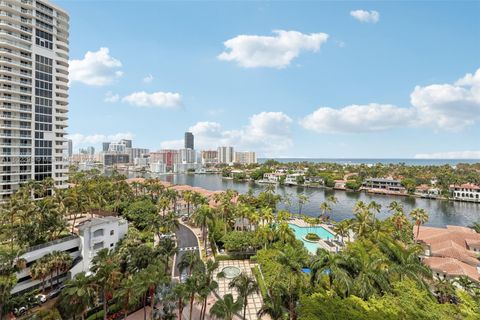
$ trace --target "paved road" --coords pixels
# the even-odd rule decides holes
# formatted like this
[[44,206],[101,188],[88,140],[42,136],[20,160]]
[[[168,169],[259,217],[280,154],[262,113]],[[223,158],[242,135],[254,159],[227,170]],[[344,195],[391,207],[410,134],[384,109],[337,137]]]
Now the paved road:
[[176,263],[174,275],[176,277],[180,277],[180,272],[177,267],[179,260],[180,262],[184,253],[190,250],[195,250],[198,256],[199,254],[198,243],[195,234],[188,228],[180,224],[178,229],[175,231],[177,242],[178,252],[176,258]]

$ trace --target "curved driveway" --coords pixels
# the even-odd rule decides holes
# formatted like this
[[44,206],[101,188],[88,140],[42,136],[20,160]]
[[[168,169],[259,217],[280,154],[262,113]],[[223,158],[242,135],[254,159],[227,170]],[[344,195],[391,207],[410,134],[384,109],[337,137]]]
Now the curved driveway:
[[199,256],[199,251],[197,238],[193,232],[187,227],[181,224],[180,224],[178,228],[175,232],[177,241],[177,253],[175,261],[176,265],[175,266],[174,277],[180,277],[180,272],[177,267],[182,258],[183,254],[187,251],[191,251],[194,250]]

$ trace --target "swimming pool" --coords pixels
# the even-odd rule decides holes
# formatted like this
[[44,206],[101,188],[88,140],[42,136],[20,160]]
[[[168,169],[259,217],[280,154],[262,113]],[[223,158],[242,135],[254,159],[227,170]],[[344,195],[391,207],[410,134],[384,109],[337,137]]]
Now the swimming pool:
[[322,239],[334,239],[336,236],[324,228],[320,226],[308,227],[300,227],[294,224],[289,224],[289,227],[292,228],[295,234],[296,238],[302,241],[307,249],[310,253],[315,254],[317,249],[317,248],[321,247],[316,243],[305,241],[304,238],[308,233],[314,233],[318,235]]

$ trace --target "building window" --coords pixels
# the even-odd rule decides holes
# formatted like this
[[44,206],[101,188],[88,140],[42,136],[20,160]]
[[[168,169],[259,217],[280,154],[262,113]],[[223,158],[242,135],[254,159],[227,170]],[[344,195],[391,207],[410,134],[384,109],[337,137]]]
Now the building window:
[[111,230],[110,233],[111,236],[115,235],[114,234],[114,230]]
[[94,237],[99,237],[104,235],[104,230],[102,229],[97,229],[99,230],[94,231]]
[[98,250],[103,248],[104,246],[104,242],[98,242],[100,243],[95,243],[93,247],[94,250]]
[[111,242],[110,247],[113,247],[114,245],[114,243],[112,243]]

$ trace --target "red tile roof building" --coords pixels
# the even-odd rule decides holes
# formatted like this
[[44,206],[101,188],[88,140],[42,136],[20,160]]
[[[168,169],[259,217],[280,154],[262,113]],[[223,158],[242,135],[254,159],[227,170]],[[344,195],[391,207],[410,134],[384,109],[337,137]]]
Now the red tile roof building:
[[466,276],[478,282],[480,278],[479,268],[480,262],[477,258],[477,254],[480,253],[480,234],[469,228],[458,226],[447,226],[446,228],[420,227],[419,236],[415,239],[425,247],[425,256],[422,261],[431,268],[434,274],[438,276],[454,278],[460,276]]

